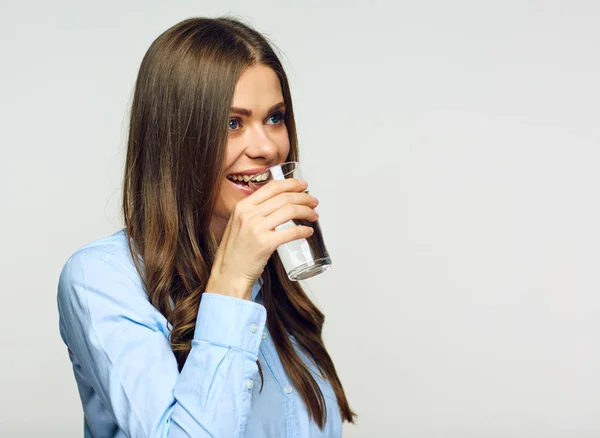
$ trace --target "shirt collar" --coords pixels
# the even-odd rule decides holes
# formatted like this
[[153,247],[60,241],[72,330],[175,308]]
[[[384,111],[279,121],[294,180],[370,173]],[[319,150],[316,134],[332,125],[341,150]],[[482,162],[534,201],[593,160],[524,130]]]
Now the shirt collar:
[[262,300],[262,290],[263,280],[261,276],[253,286],[252,291],[252,301],[257,302],[261,302]]

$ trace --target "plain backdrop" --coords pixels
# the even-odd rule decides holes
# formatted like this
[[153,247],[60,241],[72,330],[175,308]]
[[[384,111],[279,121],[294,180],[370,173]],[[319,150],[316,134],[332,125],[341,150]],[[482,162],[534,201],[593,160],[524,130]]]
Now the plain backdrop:
[[82,412],[67,352],[58,335],[56,299],[57,277],[67,257],[84,244],[121,229],[120,192],[129,107],[136,74],[145,51],[160,32],[188,17],[233,14],[267,35],[279,49],[291,82],[300,140],[301,159],[311,192],[320,198],[320,221],[334,265],[329,272],[303,283],[327,316],[324,337],[359,422],[344,428],[344,437],[468,438],[600,437],[600,58],[600,2],[590,1],[296,1],[18,1],[0,2],[0,146],[1,228],[0,437],[82,437]]

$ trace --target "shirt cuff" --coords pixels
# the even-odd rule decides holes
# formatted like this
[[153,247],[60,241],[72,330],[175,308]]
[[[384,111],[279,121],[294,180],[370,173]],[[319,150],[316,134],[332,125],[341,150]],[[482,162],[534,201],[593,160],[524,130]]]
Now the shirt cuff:
[[194,339],[239,349],[258,355],[263,332],[266,322],[266,309],[263,305],[247,300],[219,294],[204,292],[201,299],[195,330]]

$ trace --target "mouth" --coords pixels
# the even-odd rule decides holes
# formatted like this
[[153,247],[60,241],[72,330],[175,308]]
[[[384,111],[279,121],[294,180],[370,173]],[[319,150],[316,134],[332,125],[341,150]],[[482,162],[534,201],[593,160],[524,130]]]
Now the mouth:
[[266,181],[269,176],[269,172],[262,172],[264,173],[249,175],[237,174],[228,175],[226,178],[235,185],[242,188],[249,188],[249,182],[257,182]]

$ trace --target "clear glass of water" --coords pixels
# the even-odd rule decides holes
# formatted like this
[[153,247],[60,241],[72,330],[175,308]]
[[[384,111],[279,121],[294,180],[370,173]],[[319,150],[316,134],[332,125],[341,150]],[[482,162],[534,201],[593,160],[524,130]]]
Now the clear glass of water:
[[[294,219],[275,227],[276,230],[300,225],[312,227],[315,233],[306,239],[300,239],[283,244],[276,249],[290,280],[295,281],[308,279],[326,271],[332,266],[332,262],[324,242],[321,228],[318,221],[312,222],[302,219]],[[280,180],[288,178],[303,179],[301,173],[299,162],[285,162],[268,169],[257,177],[258,181],[249,181],[248,185],[253,192],[259,189],[270,181],[275,180]]]

